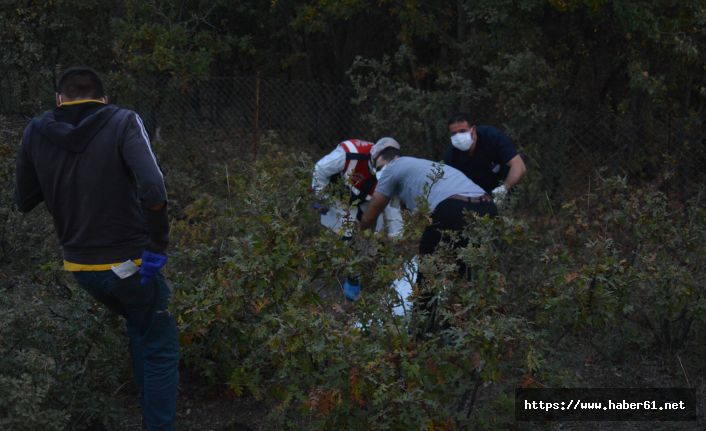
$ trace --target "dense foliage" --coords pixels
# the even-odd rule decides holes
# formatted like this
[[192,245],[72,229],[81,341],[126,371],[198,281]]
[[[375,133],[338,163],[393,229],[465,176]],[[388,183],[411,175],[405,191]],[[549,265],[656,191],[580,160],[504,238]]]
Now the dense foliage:
[[[601,361],[624,361],[633,355],[704,355],[697,339],[706,327],[706,301],[703,290],[703,245],[706,238],[706,212],[696,204],[672,207],[661,192],[649,188],[632,191],[621,178],[599,179],[595,189],[564,205],[551,219],[524,218],[515,213],[496,221],[476,219],[464,233],[471,243],[456,254],[447,248],[419,265],[432,282],[430,287],[438,304],[436,332],[420,337],[418,332],[428,315],[393,316],[389,307],[397,301],[389,284],[401,275],[404,262],[415,254],[416,241],[426,219],[419,214],[410,218],[404,239],[394,242],[370,235],[359,235],[352,249],[315,224],[307,195],[310,160],[295,160],[281,148],[268,146],[268,156],[246,169],[250,182],[229,179],[230,193],[239,197],[239,206],[210,195],[195,200],[184,212],[188,215],[175,226],[181,250],[194,250],[179,257],[178,267],[200,267],[190,278],[187,272],[172,275],[189,282],[180,285],[178,305],[186,361],[214,382],[226,382],[237,395],[249,394],[272,405],[267,421],[270,427],[329,429],[465,428],[471,425],[493,430],[513,422],[512,389],[517,385],[576,386],[605,384],[601,377],[572,377],[568,357],[587,349]],[[339,285],[345,274],[362,273],[365,292],[361,302],[344,305]],[[457,257],[468,263],[473,273],[469,281],[457,279],[453,264]],[[480,385],[481,403],[470,401],[476,384]],[[564,348],[572,354],[554,356]]]
[[[456,253],[447,248],[420,262],[438,306],[432,333],[423,333],[430,317],[420,314],[393,315],[390,307],[400,301],[390,286],[416,252],[417,238],[426,221],[424,213],[408,216],[405,237],[396,241],[364,233],[350,246],[319,226],[309,198],[310,157],[292,157],[277,136],[268,136],[262,144],[266,156],[250,162],[213,163],[210,173],[176,170],[176,160],[165,154],[164,161],[170,188],[175,191],[172,226],[174,242],[168,274],[173,286],[185,366],[203,377],[201,387],[227,387],[232,397],[253,397],[265,405],[262,429],[414,429],[505,428],[514,422],[513,391],[516,386],[561,386],[684,385],[676,357],[693,380],[703,376],[703,334],[706,329],[703,248],[706,238],[706,216],[700,195],[687,205],[674,205],[655,188],[631,189],[622,178],[597,178],[594,189],[556,209],[552,217],[530,216],[509,208],[500,220],[473,220],[465,233],[470,244]],[[101,410],[128,381],[125,346],[115,319],[111,320],[82,295],[62,296],[66,290],[45,214],[32,214],[28,220],[13,211],[6,213],[3,243],[10,276],[2,306],[13,312],[3,314],[2,419],[20,429],[83,427],[94,419],[111,420]],[[359,302],[346,304],[339,288],[344,276],[361,273],[365,292]],[[453,262],[459,257],[470,265],[471,280],[458,280]],[[18,272],[19,261],[9,255],[22,257],[31,270]],[[654,365],[661,370],[652,378],[640,374]],[[620,379],[601,370],[617,369],[626,374]],[[43,414],[28,414],[28,405],[40,407]],[[164,151],[169,141],[157,144],[157,152]]]
[[[702,112],[706,90],[704,71],[706,55],[701,48],[706,40],[706,7],[699,1],[672,2],[663,0],[620,1],[616,0],[424,1],[353,0],[340,3],[322,0],[257,2],[203,1],[120,1],[107,8],[102,1],[67,1],[6,3],[0,6],[2,70],[26,84],[38,74],[49,78],[61,67],[82,62],[126,79],[144,79],[164,74],[185,85],[193,78],[258,72],[271,75],[341,84],[356,57],[382,60],[382,56],[405,52],[406,59],[393,76],[419,89],[433,90],[453,75],[469,80],[472,86],[482,89],[487,81],[495,103],[492,110],[502,112],[517,105],[536,105],[536,115],[546,115],[548,108],[607,106],[620,111],[638,111],[647,115],[660,110]],[[525,86],[542,91],[534,95]],[[140,81],[147,89],[153,83]]]
[[[433,317],[417,314],[394,316],[389,308],[398,300],[390,286],[414,254],[427,214],[408,215],[404,239],[394,241],[364,233],[347,245],[319,226],[309,190],[312,163],[320,154],[287,139],[286,129],[264,135],[255,156],[241,141],[197,130],[190,134],[164,130],[154,144],[168,182],[173,240],[167,274],[175,291],[173,310],[180,324],[184,371],[221,396],[256,399],[264,415],[251,425],[265,429],[506,429],[514,425],[513,389],[519,386],[691,386],[704,394],[706,304],[703,118],[706,98],[706,6],[698,1],[641,0],[397,1],[131,1],[113,2],[63,0],[47,2],[5,2],[0,5],[0,109],[34,115],[56,73],[67,65],[87,63],[108,75],[111,97],[137,93],[154,105],[179,96],[202,78],[248,74],[355,86],[357,104],[365,109],[369,137],[393,133],[411,154],[437,159],[446,144],[445,114],[460,108],[509,132],[524,155],[530,170],[517,199],[498,220],[473,220],[466,232],[470,244],[456,253],[447,248],[420,262],[437,304],[430,334],[420,331]],[[24,217],[12,209],[13,158],[26,119],[0,120],[0,429],[88,429],[97,423],[121,430],[119,398],[133,398],[121,323],[91,301],[59,268],[59,253],[49,217],[41,208]],[[339,285],[347,274],[361,274],[364,288],[360,302],[345,303]],[[453,263],[459,257],[473,269],[469,281],[455,278]]]
[[[113,100],[140,109],[153,133],[157,132],[156,110],[178,116],[177,124],[193,125],[177,115],[186,106],[194,106],[200,119],[205,103],[217,118],[198,127],[209,127],[239,100],[230,132],[241,134],[249,125],[255,89],[236,87],[213,79],[203,101],[198,91],[209,78],[247,75],[333,84],[354,84],[357,93],[355,100],[365,115],[367,127],[353,129],[365,139],[392,133],[417,154],[438,159],[447,141],[444,123],[449,112],[466,109],[478,123],[498,125],[513,138],[537,176],[529,187],[538,195],[561,199],[573,198],[596,168],[608,166],[610,175],[627,175],[629,181],[672,181],[659,187],[667,193],[679,192],[682,200],[696,191],[692,179],[703,182],[706,83],[706,6],[701,1],[537,0],[503,1],[320,1],[121,1],[108,8],[100,1],[67,1],[0,4],[0,111],[33,114],[51,97],[54,76],[67,65],[90,64],[110,77],[109,93]],[[280,88],[267,102],[274,116],[289,117],[286,113],[303,108],[289,100],[298,96]],[[311,142],[314,130],[301,132]],[[287,125],[271,125],[286,134]],[[542,205],[538,197],[532,204]]]

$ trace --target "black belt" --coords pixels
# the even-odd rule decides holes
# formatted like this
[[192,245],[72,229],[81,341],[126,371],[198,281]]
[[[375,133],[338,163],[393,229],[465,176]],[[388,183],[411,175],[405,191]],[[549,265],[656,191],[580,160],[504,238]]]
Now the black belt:
[[470,197],[456,194],[449,197],[451,199],[460,200],[466,202],[472,203],[489,202],[493,202],[493,198],[487,193],[483,195],[478,197]]

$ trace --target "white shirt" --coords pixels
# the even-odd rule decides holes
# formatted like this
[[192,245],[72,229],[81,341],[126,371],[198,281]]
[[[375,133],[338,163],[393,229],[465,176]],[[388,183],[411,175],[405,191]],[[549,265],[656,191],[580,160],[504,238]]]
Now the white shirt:
[[[312,182],[312,188],[318,197],[323,198],[323,190],[330,182],[330,177],[337,174],[341,174],[344,169],[346,160],[346,154],[344,149],[339,144],[335,149],[321,159],[315,164]],[[392,237],[401,235],[403,227],[403,222],[401,213],[399,208],[396,208],[391,205],[387,205],[383,213],[383,217],[387,225],[388,235]],[[377,232],[384,228],[383,224],[379,219],[376,229]],[[322,224],[327,225],[324,221],[325,217],[322,215]],[[341,226],[340,219],[334,226]],[[332,230],[339,230],[331,225]],[[338,213],[336,218],[342,218],[343,216],[338,217]]]
[[322,190],[329,184],[331,176],[342,173],[345,166],[346,158],[346,154],[343,148],[339,144],[336,148],[317,162],[314,168],[312,184],[312,188],[317,195],[321,195]]

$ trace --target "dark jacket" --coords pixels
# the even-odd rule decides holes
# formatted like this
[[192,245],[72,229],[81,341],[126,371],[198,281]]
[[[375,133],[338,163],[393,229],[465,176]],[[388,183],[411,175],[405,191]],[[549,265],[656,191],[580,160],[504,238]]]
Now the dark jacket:
[[479,125],[476,129],[477,139],[476,148],[472,157],[465,151],[461,151],[449,145],[443,156],[444,163],[462,171],[466,176],[485,190],[489,194],[505,180],[509,171],[507,163],[518,154],[510,138],[495,127]]
[[[140,117],[133,111],[94,102],[88,102],[59,108],[34,118],[25,129],[17,160],[15,200],[20,211],[27,212],[43,201],[53,218],[56,231],[67,261],[82,264],[96,264],[115,263],[140,257],[154,233],[160,231],[160,239],[154,238],[165,247],[168,227],[162,226],[149,227],[143,209],[166,201],[167,197],[162,175],[150,146],[150,142]],[[166,213],[160,224],[166,224]]]

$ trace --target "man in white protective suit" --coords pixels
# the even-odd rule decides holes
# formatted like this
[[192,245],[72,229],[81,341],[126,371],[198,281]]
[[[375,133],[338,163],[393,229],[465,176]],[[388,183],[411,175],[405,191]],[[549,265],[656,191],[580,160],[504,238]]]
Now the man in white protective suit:
[[[314,207],[321,215],[321,223],[346,240],[350,240],[355,225],[367,208],[377,182],[370,160],[373,143],[357,139],[349,139],[339,143],[336,148],[317,162],[313,172],[312,188],[318,200]],[[375,229],[377,232],[385,230],[388,236],[395,237],[401,235],[403,226],[402,218],[399,207],[388,205],[377,220]],[[361,287],[359,277],[348,276],[343,285],[344,295],[349,300],[356,300],[359,296]],[[347,197],[331,191],[333,185],[342,180],[348,192]],[[388,140],[396,142],[391,138],[382,138]]]

